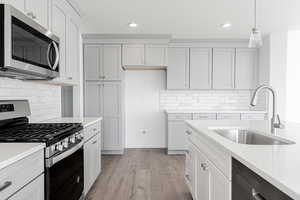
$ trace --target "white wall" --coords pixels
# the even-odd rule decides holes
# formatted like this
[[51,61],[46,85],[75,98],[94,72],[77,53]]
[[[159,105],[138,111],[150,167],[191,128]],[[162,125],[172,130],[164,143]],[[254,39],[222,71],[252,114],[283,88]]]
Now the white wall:
[[30,104],[31,110],[31,115],[30,120],[35,122],[57,117],[61,117],[61,87],[59,86],[39,84],[30,82],[26,82],[18,80],[6,78],[0,78],[0,100],[19,99],[28,99]]
[[[166,80],[166,76],[165,71],[151,71],[126,71],[125,76],[125,109],[126,115],[125,119],[126,133],[126,148],[162,148],[166,147],[166,121],[164,112],[160,110],[159,99],[160,91],[165,88]],[[142,133],[144,129],[146,132]]]
[[[275,33],[270,34],[270,75],[269,79],[270,81],[270,85],[276,90],[277,94],[277,111],[281,118],[284,120],[286,119],[286,83],[287,61],[287,32],[279,32]],[[271,102],[269,106],[272,106]]]

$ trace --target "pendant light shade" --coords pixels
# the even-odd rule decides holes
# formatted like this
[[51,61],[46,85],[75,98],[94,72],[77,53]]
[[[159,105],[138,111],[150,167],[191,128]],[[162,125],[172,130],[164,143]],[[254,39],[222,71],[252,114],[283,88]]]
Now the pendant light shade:
[[254,0],[254,28],[252,28],[251,34],[250,36],[249,43],[248,47],[251,48],[258,48],[262,46],[263,44],[262,37],[261,33],[257,27],[257,11],[256,0]]
[[261,32],[256,28],[253,28],[251,32],[249,43],[248,47],[251,48],[258,48],[262,46],[263,44]]

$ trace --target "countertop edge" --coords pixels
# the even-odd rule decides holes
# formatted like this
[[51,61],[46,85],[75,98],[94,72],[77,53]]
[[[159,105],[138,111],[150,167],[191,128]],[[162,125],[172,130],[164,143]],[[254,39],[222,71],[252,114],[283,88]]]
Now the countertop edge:
[[231,157],[233,157],[239,161],[251,170],[253,171],[263,178],[282,191],[292,198],[296,200],[300,200],[300,194],[299,194],[288,187],[284,185],[284,184],[277,180],[267,173],[260,169],[254,165],[250,163],[246,160],[240,156],[233,152],[228,148],[212,137],[211,138],[208,134],[204,134],[201,132],[206,131],[210,131],[203,128],[200,131],[198,127],[196,127],[187,121],[186,122],[187,125],[198,133],[212,141],[216,143],[225,149],[229,152],[230,152]]
[[214,110],[182,110],[165,110],[163,111],[167,114],[190,114],[207,113],[214,113],[218,114],[222,113],[226,113],[249,114],[267,114],[267,111],[263,111],[245,110],[218,110],[220,111]]
[[39,151],[40,150],[44,149],[46,147],[45,144],[41,143],[40,144],[34,147],[33,147],[26,151],[22,152],[19,154],[4,161],[0,163],[0,170],[1,170],[27,157]]

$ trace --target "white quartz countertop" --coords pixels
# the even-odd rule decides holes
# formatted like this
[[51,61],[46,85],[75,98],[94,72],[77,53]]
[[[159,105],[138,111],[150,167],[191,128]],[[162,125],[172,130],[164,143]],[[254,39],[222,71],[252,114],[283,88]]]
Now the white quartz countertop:
[[92,124],[102,120],[102,117],[87,117],[79,118],[75,118],[69,117],[71,118],[57,118],[49,119],[38,123],[82,123],[83,126],[86,127]]
[[252,113],[255,114],[253,113],[261,114],[259,113],[263,114],[268,112],[265,111],[262,111],[248,110],[166,110],[164,111],[168,114],[173,114],[188,113],[186,114],[193,113]]
[[230,152],[232,156],[275,186],[292,198],[296,200],[300,200],[300,132],[299,134],[300,124],[294,124],[290,123],[286,124],[286,128],[277,131],[277,136],[294,141],[297,144],[289,145],[253,145],[237,144],[217,134],[211,130],[211,128],[230,127],[246,127],[255,130],[262,131],[262,133],[267,133],[267,127],[269,123],[266,121],[243,121],[245,122],[228,120],[229,121],[206,121],[204,124],[203,121],[187,121],[187,124],[200,134],[206,136],[225,148]]
[[24,158],[44,148],[45,148],[45,144],[41,143],[0,143],[0,170]]

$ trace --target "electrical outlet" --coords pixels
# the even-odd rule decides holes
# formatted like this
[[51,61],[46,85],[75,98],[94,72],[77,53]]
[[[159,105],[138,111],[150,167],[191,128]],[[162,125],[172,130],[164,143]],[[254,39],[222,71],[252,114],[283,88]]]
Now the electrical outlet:
[[142,134],[146,134],[147,132],[147,130],[143,129],[141,131]]

